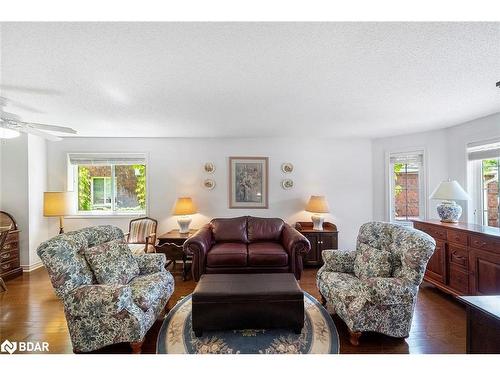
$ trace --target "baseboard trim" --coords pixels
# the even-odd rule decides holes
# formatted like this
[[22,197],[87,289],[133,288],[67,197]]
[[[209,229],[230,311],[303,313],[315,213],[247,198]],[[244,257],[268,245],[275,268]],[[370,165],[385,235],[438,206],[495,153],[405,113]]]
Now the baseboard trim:
[[23,270],[23,272],[31,272],[39,268],[43,267],[43,263],[40,261],[37,262],[31,265],[21,265],[21,267]]

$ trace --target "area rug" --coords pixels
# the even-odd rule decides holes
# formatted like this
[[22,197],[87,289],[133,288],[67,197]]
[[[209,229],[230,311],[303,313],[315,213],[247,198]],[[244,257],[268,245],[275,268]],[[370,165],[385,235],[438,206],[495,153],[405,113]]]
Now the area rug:
[[184,298],[168,313],[159,332],[157,344],[157,353],[162,354],[302,354],[339,354],[339,340],[337,330],[331,317],[322,305],[310,295],[304,292],[305,314],[304,327],[301,334],[294,334],[292,330],[278,329],[250,329],[244,330],[210,331],[204,332],[202,337],[197,338],[192,330],[191,310],[191,295]]

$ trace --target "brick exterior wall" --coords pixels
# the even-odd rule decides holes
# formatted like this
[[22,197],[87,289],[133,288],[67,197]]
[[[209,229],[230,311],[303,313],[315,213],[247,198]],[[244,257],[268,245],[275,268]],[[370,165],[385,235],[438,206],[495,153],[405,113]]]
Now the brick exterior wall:
[[419,217],[419,188],[418,173],[408,173],[406,174],[401,174],[397,176],[395,185],[403,187],[403,190],[395,196],[395,204],[396,218],[398,217],[405,218],[406,216],[413,217]]
[[499,225],[498,199],[499,190],[498,189],[498,181],[493,181],[487,184],[487,210],[488,216],[487,218],[488,222],[488,226],[498,227]]

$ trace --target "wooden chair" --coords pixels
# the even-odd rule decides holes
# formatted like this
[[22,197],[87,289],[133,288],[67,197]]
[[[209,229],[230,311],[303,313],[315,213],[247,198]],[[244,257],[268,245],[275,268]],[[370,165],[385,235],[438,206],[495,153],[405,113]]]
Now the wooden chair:
[[147,217],[130,220],[129,227],[129,231],[125,235],[130,248],[134,254],[149,253],[156,253],[156,241],[157,224],[158,224],[157,220]]
[[[3,248],[8,235],[10,230],[10,227],[2,227],[0,230],[0,253]],[[3,292],[7,290],[7,288],[4,281],[3,280],[1,276],[0,278],[0,292]]]

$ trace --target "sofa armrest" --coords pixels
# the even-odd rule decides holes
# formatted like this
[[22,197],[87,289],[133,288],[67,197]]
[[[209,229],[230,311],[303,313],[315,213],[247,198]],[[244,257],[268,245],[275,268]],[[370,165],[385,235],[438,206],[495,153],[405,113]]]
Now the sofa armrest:
[[150,253],[146,254],[133,255],[138,263],[141,275],[154,273],[163,271],[165,269],[166,259],[165,254],[161,253]]
[[369,278],[363,281],[367,287],[370,302],[379,305],[384,305],[407,304],[413,302],[418,290],[418,287],[401,278],[391,277],[383,278],[385,277],[372,277],[374,278]]
[[63,299],[65,309],[68,314],[74,317],[105,316],[111,316],[119,313],[123,310],[130,308],[133,304],[132,295],[132,291],[130,287],[126,285],[85,285],[77,288],[67,294]]
[[303,235],[295,229],[289,225],[290,224],[285,223],[283,228],[282,237],[282,245],[291,257],[294,253],[298,256],[302,256],[306,254],[311,250],[311,246],[309,240]]
[[210,226],[206,224],[185,241],[183,248],[185,253],[204,258],[206,254],[212,245],[212,232]]
[[326,271],[334,272],[349,273],[354,273],[354,267],[355,251],[343,250],[322,250],[322,258],[324,263],[324,267]]

